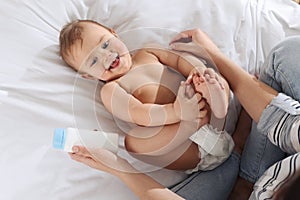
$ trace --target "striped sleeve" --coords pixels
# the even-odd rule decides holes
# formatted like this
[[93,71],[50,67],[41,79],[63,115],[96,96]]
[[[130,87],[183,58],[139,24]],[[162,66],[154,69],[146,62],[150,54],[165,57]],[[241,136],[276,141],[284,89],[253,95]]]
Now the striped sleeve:
[[300,170],[300,153],[298,153],[288,157],[283,160],[276,163],[267,170],[260,178],[255,184],[253,189],[254,189],[249,199],[251,200],[262,199],[266,200],[269,199],[273,199],[274,192],[278,190],[282,184],[283,184],[297,172]]
[[300,131],[299,126],[300,128],[300,104],[296,101],[285,95],[281,93],[276,97],[272,101],[263,112],[258,124],[258,128],[262,134],[267,134],[270,141],[274,144],[278,146],[284,151],[290,154],[294,154],[295,153],[300,152],[300,142],[299,137]]

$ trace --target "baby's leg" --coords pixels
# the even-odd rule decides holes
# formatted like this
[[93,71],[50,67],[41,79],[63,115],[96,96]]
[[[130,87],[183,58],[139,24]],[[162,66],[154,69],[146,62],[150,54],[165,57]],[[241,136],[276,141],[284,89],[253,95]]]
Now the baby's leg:
[[126,135],[125,139],[125,143],[126,149],[130,152],[142,154],[152,156],[157,156],[169,153],[189,139],[189,137],[197,131],[199,127],[197,123],[185,121],[181,121],[183,122],[179,123],[157,127],[146,127],[138,126],[133,129]]
[[185,143],[176,148],[172,151],[166,154],[161,155],[157,156],[151,156],[143,154],[133,153],[130,154],[137,159],[149,164],[159,167],[160,167],[172,170],[187,170],[195,168],[200,161],[200,155],[199,151],[198,146],[197,144],[190,141],[186,141]]
[[[131,153],[131,155],[145,162],[159,166],[163,167],[168,166],[172,163],[179,159],[182,160],[187,160],[186,152],[195,150],[194,148],[190,147],[192,143],[188,138],[195,133],[201,125],[208,123],[208,117],[201,120],[201,124],[196,123],[192,122],[183,122],[175,124],[158,127],[137,127],[125,136],[125,146],[127,151]],[[191,157],[191,162],[187,163],[187,168],[190,168],[192,162],[192,165],[198,163],[199,159],[197,152],[195,157]],[[146,133],[150,135],[147,138],[146,135],[141,136],[139,133]]]
[[226,116],[228,105],[228,92],[226,88],[226,83],[213,69],[207,68],[204,72],[203,76],[199,74],[194,74],[193,77],[193,83],[196,91],[202,94],[203,96],[207,101],[212,111],[217,118],[223,118]]

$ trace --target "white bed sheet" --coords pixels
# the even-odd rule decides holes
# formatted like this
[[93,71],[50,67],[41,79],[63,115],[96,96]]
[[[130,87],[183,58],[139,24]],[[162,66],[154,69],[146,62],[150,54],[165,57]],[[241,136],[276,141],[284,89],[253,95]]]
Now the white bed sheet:
[[[164,45],[178,32],[186,29],[199,27],[206,31],[221,49],[225,53],[250,73],[258,73],[260,67],[270,49],[282,39],[291,35],[300,35],[300,7],[289,0],[226,0],[222,1],[190,0],[163,0],[159,1],[141,0],[50,0],[0,1],[0,107],[1,112],[0,119],[0,178],[0,199],[11,200],[36,200],[45,199],[54,200],[137,199],[120,181],[108,174],[94,170],[73,161],[66,154],[51,147],[53,130],[58,127],[75,127],[91,129],[100,127],[105,130],[118,132],[118,128],[110,114],[106,112],[99,100],[99,89],[101,85],[94,81],[83,80],[60,59],[58,51],[58,37],[61,27],[72,20],[79,19],[92,19],[114,28],[128,45],[131,50],[140,47],[143,43],[156,41]],[[169,185],[174,184],[186,176],[182,173],[168,170],[160,170],[151,174],[164,184]],[[238,104],[233,99],[227,125],[228,132],[232,132],[239,108]]]

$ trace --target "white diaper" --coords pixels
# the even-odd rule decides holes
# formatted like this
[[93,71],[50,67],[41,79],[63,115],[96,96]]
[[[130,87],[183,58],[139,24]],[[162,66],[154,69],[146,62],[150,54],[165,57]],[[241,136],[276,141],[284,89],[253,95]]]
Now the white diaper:
[[198,146],[201,160],[198,164],[194,169],[186,170],[186,173],[190,174],[199,170],[204,170],[202,171],[210,170],[215,168],[225,161],[230,155],[234,147],[234,143],[232,137],[225,131],[219,131],[215,129],[209,124],[207,124],[200,128],[197,132],[190,136],[190,140],[199,145]]

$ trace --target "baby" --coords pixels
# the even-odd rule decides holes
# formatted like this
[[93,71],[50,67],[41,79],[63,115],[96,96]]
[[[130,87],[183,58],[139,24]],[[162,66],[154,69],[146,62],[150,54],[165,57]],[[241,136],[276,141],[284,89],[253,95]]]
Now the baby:
[[146,47],[139,50],[132,56],[125,45],[113,30],[91,20],[78,20],[65,25],[60,34],[60,52],[65,62],[84,77],[97,79],[106,82],[101,91],[101,98],[106,109],[116,117],[127,122],[137,125],[125,135],[125,149],[136,157],[146,162],[171,169],[180,170],[190,170],[186,172],[213,169],[227,159],[233,148],[233,142],[231,136],[224,131],[218,132],[209,124],[211,113],[218,118],[224,118],[228,109],[229,89],[227,82],[213,70],[207,67],[198,59],[190,55],[181,55],[166,49],[154,47]]

